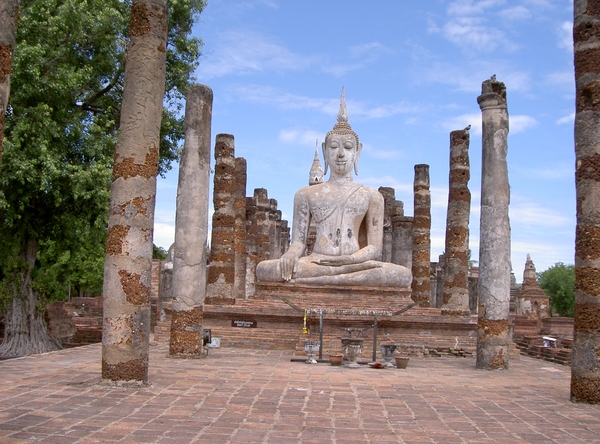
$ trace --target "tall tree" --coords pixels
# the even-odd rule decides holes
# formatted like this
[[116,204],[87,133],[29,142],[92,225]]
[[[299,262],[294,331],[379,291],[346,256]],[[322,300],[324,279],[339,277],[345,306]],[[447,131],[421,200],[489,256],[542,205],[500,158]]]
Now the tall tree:
[[[55,349],[56,345],[46,331],[41,314],[48,299],[65,298],[69,290],[97,292],[101,291],[112,164],[118,133],[124,77],[124,61],[127,45],[130,2],[119,0],[22,0],[11,81],[12,85],[6,121],[4,155],[0,185],[0,309],[6,312],[5,338],[0,348],[0,355],[17,356]],[[161,131],[159,174],[167,171],[179,152],[178,145],[183,135],[183,117],[179,110],[200,54],[201,40],[190,37],[192,24],[204,6],[204,0],[171,0],[167,52],[167,75]]]
[[7,108],[10,89],[10,77],[12,66],[14,49],[16,44],[16,33],[18,21],[19,0],[0,0],[0,166],[2,161],[5,113]]
[[561,262],[559,262],[542,272],[538,273],[538,279],[540,286],[550,298],[550,303],[552,312],[559,313],[561,316],[574,317],[574,292],[575,270],[574,265],[566,265]]

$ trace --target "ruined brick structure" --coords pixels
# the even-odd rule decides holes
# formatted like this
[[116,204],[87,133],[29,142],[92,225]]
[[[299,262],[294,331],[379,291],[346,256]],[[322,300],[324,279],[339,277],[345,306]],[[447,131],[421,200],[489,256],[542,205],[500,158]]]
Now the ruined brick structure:
[[537,281],[535,265],[533,263],[528,253],[524,270],[522,287],[518,295],[517,314],[525,315],[529,318],[538,321],[541,329],[541,320],[549,317],[549,298],[539,285]]
[[289,229],[287,221],[281,219],[281,211],[277,209],[277,201],[268,197],[267,189],[262,188],[256,188],[253,197],[246,197],[246,239],[245,243],[246,251],[246,297],[253,294],[255,290],[255,275],[256,265],[263,260],[279,258],[289,245]]

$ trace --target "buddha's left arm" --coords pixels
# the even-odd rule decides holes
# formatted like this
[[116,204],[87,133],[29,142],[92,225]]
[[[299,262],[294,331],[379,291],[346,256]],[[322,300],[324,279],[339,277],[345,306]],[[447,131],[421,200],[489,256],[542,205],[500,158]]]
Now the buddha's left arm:
[[383,240],[384,206],[384,201],[383,197],[378,191],[374,191],[365,218],[367,233],[367,246],[355,253],[362,256],[369,256],[363,260],[381,260]]

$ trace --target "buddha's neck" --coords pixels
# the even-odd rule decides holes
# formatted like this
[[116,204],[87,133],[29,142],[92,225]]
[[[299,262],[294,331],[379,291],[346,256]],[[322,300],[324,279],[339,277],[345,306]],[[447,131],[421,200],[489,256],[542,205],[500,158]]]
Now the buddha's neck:
[[339,176],[332,173],[327,181],[333,183],[342,184],[354,182],[352,176],[350,175]]

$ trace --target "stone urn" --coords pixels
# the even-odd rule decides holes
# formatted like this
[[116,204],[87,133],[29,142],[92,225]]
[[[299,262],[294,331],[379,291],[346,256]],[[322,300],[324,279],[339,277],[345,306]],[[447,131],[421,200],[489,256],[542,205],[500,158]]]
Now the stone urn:
[[319,351],[320,341],[314,340],[304,340],[304,350],[307,355],[307,359],[305,362],[308,364],[317,364],[317,359],[316,361],[315,356]]
[[393,367],[392,360],[393,357],[396,351],[397,346],[393,343],[383,343],[381,344],[380,345],[380,352],[384,359],[386,368],[387,367]]
[[330,354],[329,357],[330,364],[333,366],[341,366],[341,365],[343,361],[343,354]]
[[406,369],[409,361],[409,357],[403,356],[397,356],[395,357],[396,363],[396,367],[399,369]]
[[342,345],[342,349],[344,356],[349,362],[345,367],[352,368],[359,368],[360,366],[357,362],[358,358],[362,352],[362,347],[365,339],[359,338],[341,338]]

